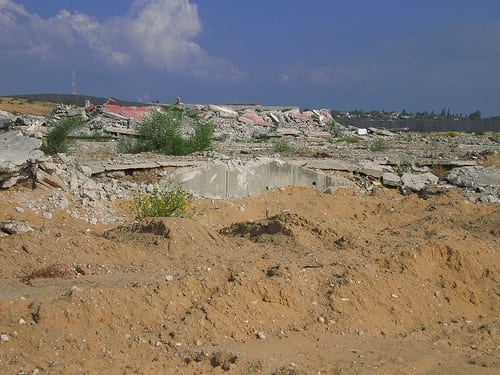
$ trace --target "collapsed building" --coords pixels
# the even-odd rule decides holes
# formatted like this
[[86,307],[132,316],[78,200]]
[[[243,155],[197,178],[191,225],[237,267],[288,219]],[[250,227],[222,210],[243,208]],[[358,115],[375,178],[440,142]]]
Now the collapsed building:
[[[315,158],[297,158],[285,161],[279,155],[259,156],[244,160],[217,154],[187,163],[164,156],[155,157],[125,156],[104,160],[83,160],[74,156],[58,155],[50,158],[40,150],[42,140],[55,121],[70,117],[78,117],[85,120],[85,132],[113,137],[133,137],[137,135],[137,126],[152,111],[163,111],[169,108],[158,104],[146,106],[120,105],[111,99],[100,106],[89,102],[83,107],[60,105],[48,116],[15,115],[7,112],[0,112],[0,188],[6,189],[24,181],[38,183],[75,194],[82,200],[110,199],[127,196],[127,189],[150,189],[150,187],[109,182],[105,184],[96,184],[93,179],[105,176],[114,179],[132,171],[162,168],[176,169],[176,173],[166,175],[164,180],[173,179],[182,183],[194,193],[203,197],[208,190],[210,196],[222,198],[242,196],[271,188],[290,185],[310,186],[325,191],[331,191],[341,187],[358,187],[368,192],[380,185],[397,188],[406,194],[428,190],[436,185],[449,183],[480,193],[482,201],[500,202],[500,171],[494,167],[484,168],[478,162],[477,154],[472,153],[466,159],[427,158],[413,159],[409,169],[401,170],[402,161],[367,151],[363,155],[334,157],[324,153]],[[216,138],[225,142],[247,140],[283,138],[312,144],[316,141],[327,143],[337,136],[340,128],[342,134],[350,134],[367,139],[398,139],[397,134],[383,129],[345,127],[335,122],[329,110],[323,109],[301,110],[296,107],[275,107],[256,105],[192,105],[179,103],[184,114],[183,132],[189,133],[190,120],[209,121],[214,125]],[[444,165],[450,170],[449,177],[438,177],[432,173],[430,165]],[[487,148],[494,151],[498,144],[492,141]],[[338,173],[347,174],[348,178],[340,177]],[[353,144],[352,149],[360,148]]]

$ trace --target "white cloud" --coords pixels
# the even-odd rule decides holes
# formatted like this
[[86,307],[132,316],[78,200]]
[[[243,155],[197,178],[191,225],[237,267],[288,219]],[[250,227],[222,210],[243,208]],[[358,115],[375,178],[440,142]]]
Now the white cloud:
[[86,14],[62,10],[54,17],[45,19],[27,11],[24,7],[13,0],[0,0],[0,42],[0,48],[16,56],[31,55],[46,61],[61,59],[72,51],[91,51],[93,55],[112,65],[142,64],[147,67],[174,72],[184,72],[198,76],[226,78],[237,78],[243,74],[223,58],[213,57],[194,40],[203,31],[197,8],[190,0],[135,0],[132,5],[128,14],[107,19],[101,22]]
[[324,86],[339,87],[348,84],[353,84],[363,82],[367,80],[369,76],[368,72],[370,69],[361,65],[349,64],[338,64],[330,66],[315,66],[309,67],[301,65],[291,65],[281,68],[280,77],[280,82],[284,84],[293,84],[298,82],[311,84],[318,86]]

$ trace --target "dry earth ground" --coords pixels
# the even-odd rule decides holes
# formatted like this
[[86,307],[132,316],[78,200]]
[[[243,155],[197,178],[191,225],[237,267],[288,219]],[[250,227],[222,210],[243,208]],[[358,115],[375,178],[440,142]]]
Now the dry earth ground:
[[17,210],[29,201],[48,199],[50,188],[21,186],[0,193],[0,222],[10,219],[27,220],[35,231],[0,238],[0,333],[9,340],[0,342],[0,367],[5,374],[31,373],[37,368],[39,374],[413,374],[497,374],[499,370],[499,263],[500,206],[492,204],[471,204],[459,191],[447,190],[423,200],[415,195],[401,196],[396,190],[380,189],[372,196],[362,196],[350,190],[340,190],[332,195],[305,188],[286,188],[239,200],[198,200],[193,203],[198,213],[193,219],[165,218],[135,222],[126,201],[114,205],[117,216],[126,217],[128,225],[93,225],[74,219],[63,211],[55,211],[51,219],[44,219],[43,212]]
[[[405,197],[393,190],[379,189],[373,196],[362,196],[350,190],[339,190],[333,196],[309,189],[289,188],[257,195],[246,199],[226,201],[198,200],[194,203],[198,213],[193,219],[163,219],[135,222],[127,201],[109,207],[129,224],[92,225],[73,218],[64,211],[54,211],[51,220],[43,212],[26,209],[28,202],[49,201],[52,191],[41,186],[36,189],[21,185],[0,193],[0,223],[10,219],[25,220],[35,228],[32,232],[0,237],[0,373],[11,374],[373,374],[498,374],[500,366],[499,303],[499,260],[500,208],[493,204],[473,204],[458,191],[450,190],[423,200],[414,195]],[[55,105],[0,98],[0,108],[11,112],[46,115]],[[498,153],[484,162],[498,166]]]

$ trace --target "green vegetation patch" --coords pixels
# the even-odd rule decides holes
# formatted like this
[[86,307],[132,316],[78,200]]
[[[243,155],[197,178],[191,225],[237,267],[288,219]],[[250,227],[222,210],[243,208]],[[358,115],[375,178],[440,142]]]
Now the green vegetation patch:
[[145,195],[137,194],[133,199],[136,216],[137,219],[148,217],[183,217],[185,218],[194,216],[194,211],[191,207],[192,195],[184,190],[181,184],[175,184],[170,181],[167,186],[162,189],[155,187],[152,193]]
[[283,154],[289,154],[293,153],[295,149],[293,145],[290,144],[290,143],[283,139],[278,139],[273,142],[273,148],[275,152]]
[[166,112],[152,111],[143,121],[138,127],[138,138],[134,145],[135,152],[156,152],[169,155],[187,155],[199,151],[203,151],[209,149],[211,145],[214,129],[211,123],[201,121],[197,119],[193,119],[195,128],[194,134],[187,138],[182,136],[180,131],[183,121],[184,113],[182,109],[171,109]]
[[42,150],[47,154],[52,155],[59,153],[67,153],[75,142],[74,138],[70,137],[70,133],[75,130],[82,127],[86,121],[80,118],[67,118],[57,122],[54,126],[48,133],[46,137],[42,146]]
[[380,151],[384,151],[389,149],[389,144],[383,139],[377,139],[373,141],[370,146],[370,150],[375,152]]

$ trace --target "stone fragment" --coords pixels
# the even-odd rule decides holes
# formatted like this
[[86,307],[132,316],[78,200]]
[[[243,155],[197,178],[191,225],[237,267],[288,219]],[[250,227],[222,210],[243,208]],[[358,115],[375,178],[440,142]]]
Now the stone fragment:
[[65,190],[66,185],[58,176],[49,174],[40,169],[39,169],[36,174],[36,180],[40,183],[44,185]]
[[391,187],[402,187],[401,178],[397,175],[393,173],[387,172],[385,173],[384,173],[382,177],[382,181],[383,185]]
[[439,178],[433,174],[429,172],[421,174],[403,173],[401,180],[403,191],[419,192],[428,187],[436,184],[439,182]]
[[500,186],[500,170],[494,167],[485,168],[481,166],[474,166],[470,167],[455,168],[448,174],[447,178],[448,182],[458,186],[472,188],[489,185],[494,186]]
[[389,136],[391,137],[396,135],[396,134],[390,131],[383,129],[376,128],[372,127],[370,127],[369,126],[368,131],[374,134],[385,136]]
[[264,126],[268,126],[269,124],[259,115],[256,112],[252,111],[246,111],[240,116],[247,119],[251,121],[254,125]]
[[357,170],[358,172],[368,176],[376,177],[377,178],[381,178],[385,172],[392,172],[392,168],[388,166],[379,164],[370,160],[362,160],[357,163],[358,168]]
[[23,233],[29,232],[34,230],[32,226],[26,222],[25,221],[17,220],[9,220],[0,224],[0,231],[1,231],[10,235],[18,234]]
[[217,113],[220,117],[225,118],[238,118],[238,113],[235,111],[229,108],[215,105],[209,105],[209,109]]

